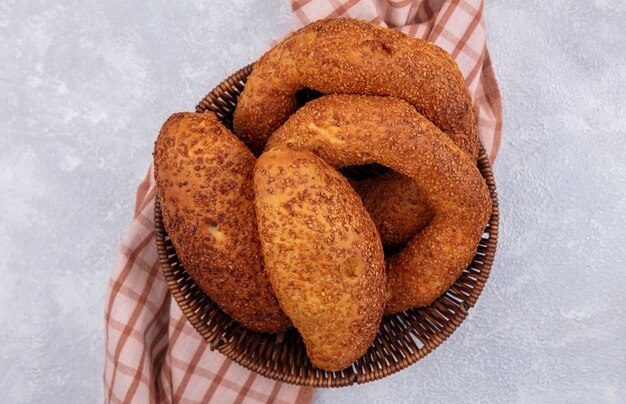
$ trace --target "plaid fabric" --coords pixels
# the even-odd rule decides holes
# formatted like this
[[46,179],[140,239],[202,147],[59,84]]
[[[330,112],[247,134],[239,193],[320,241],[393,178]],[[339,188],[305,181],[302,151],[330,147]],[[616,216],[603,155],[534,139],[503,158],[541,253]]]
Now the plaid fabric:
[[[137,190],[135,217],[124,240],[109,282],[105,309],[106,349],[104,376],[105,402],[244,403],[264,402],[285,403],[306,403],[312,400],[314,390],[273,381],[244,369],[216,351],[210,351],[203,339],[186,320],[176,303],[172,301],[164,278],[160,270],[154,236],[153,212],[155,192],[152,168]],[[293,0],[292,4],[296,28],[322,17],[352,17],[371,21],[434,42],[452,54],[459,64],[474,100],[475,112],[478,118],[479,135],[493,162],[499,147],[502,122],[500,96],[486,45],[486,34],[482,15],[483,5],[481,0],[452,1],[434,0],[415,1],[411,0]]]

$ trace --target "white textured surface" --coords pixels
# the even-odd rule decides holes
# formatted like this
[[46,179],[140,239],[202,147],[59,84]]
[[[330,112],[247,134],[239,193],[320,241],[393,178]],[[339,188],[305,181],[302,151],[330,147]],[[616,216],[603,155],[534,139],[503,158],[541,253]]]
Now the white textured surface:
[[[102,398],[103,304],[108,275],[123,232],[131,219],[134,191],[149,162],[152,143],[162,122],[174,111],[191,110],[196,101],[227,74],[255,59],[271,40],[290,28],[290,9],[287,1],[187,1],[183,2],[65,1],[3,1],[0,5],[0,273],[0,385],[1,402],[98,402]],[[351,388],[317,391],[316,402],[626,402],[626,3],[619,1],[515,1],[487,3],[486,14],[492,53],[504,100],[504,138],[496,170],[502,213],[499,251],[491,280],[468,319],[449,341],[415,366],[382,381]]]

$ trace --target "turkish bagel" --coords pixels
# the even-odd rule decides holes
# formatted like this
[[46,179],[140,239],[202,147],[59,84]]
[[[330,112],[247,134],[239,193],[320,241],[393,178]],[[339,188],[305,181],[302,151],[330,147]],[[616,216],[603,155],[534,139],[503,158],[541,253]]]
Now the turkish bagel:
[[390,97],[347,95],[327,95],[311,101],[294,113],[269,139],[266,150],[285,144],[312,151],[334,167],[378,163],[406,176],[417,184],[434,213],[432,221],[412,238],[404,249],[387,259],[388,293],[386,311],[391,313],[429,304],[448,289],[472,260],[490,215],[492,206],[488,188],[474,162],[432,123],[404,101]]
[[[475,162],[478,154],[478,139],[471,98],[463,77],[456,63],[447,52],[429,42],[358,20],[342,18],[316,21],[293,33],[259,59],[247,81],[234,112],[233,127],[238,136],[257,154],[261,151],[270,135],[298,108],[297,93],[306,88],[326,94],[342,93],[368,95],[391,96],[405,100],[446,134]],[[389,184],[383,179],[373,179],[364,181],[360,194],[366,206],[378,208],[370,212],[383,238],[383,244],[397,244],[398,240],[407,239],[421,229],[431,216],[430,210],[417,190],[402,200],[393,195],[393,189],[401,188],[410,192],[414,187],[408,178]],[[401,219],[402,212],[418,215],[409,221]],[[397,236],[390,234],[389,229],[398,229],[404,233]],[[365,192],[374,187],[379,188],[379,192]]]

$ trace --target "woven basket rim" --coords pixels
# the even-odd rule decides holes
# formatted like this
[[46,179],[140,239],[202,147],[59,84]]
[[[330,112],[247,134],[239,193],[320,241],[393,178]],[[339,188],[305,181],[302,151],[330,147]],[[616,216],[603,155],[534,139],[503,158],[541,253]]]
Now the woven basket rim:
[[[495,181],[487,154],[481,144],[477,165],[489,188],[493,205],[492,213],[485,231],[489,238],[482,239],[477,253],[472,262],[451,288],[430,305],[396,314],[384,316],[378,335],[369,351],[350,368],[339,372],[328,372],[313,368],[297,341],[299,337],[293,329],[282,335],[255,333],[241,326],[224,313],[200,289],[180,265],[163,224],[159,197],[155,201],[154,212],[156,240],[161,269],[166,279],[170,292],[190,323],[202,336],[212,350],[216,349],[237,363],[250,370],[272,379],[292,384],[315,387],[338,387],[364,383],[380,379],[397,372],[415,363],[440,345],[457,329],[467,316],[469,309],[474,306],[488,279],[496,252],[499,226],[499,207]],[[252,68],[251,64],[234,73],[213,89],[196,107],[197,112],[214,111],[227,127],[232,127],[232,114],[238,97]]]

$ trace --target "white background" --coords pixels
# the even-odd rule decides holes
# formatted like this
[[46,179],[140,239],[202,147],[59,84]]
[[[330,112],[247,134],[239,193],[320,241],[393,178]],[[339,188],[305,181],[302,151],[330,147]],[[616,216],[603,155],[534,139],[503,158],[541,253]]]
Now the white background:
[[[102,400],[103,318],[105,289],[119,242],[131,220],[135,189],[150,163],[152,144],[163,121],[174,111],[190,110],[204,94],[227,75],[258,57],[271,41],[291,29],[288,0],[260,1],[63,1],[1,1],[0,10],[0,402],[98,402]],[[362,386],[316,392],[316,402],[549,402],[626,402],[626,5],[625,1],[517,1],[488,2],[485,13],[493,59],[502,90],[505,120],[502,146],[495,170],[501,205],[500,245],[491,278],[478,304],[460,329],[441,347],[413,367],[383,380]]]

